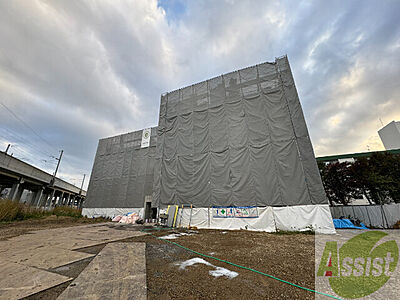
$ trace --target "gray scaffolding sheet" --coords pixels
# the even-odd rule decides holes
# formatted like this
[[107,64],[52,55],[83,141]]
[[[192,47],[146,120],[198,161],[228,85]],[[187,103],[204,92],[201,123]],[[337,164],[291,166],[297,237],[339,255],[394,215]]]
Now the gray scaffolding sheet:
[[306,125],[287,57],[282,57],[271,63],[265,63],[222,75],[166,94],[161,97],[154,182],[153,205],[183,204],[192,203],[195,207],[230,206],[275,206],[321,204],[328,203],[323,187]]

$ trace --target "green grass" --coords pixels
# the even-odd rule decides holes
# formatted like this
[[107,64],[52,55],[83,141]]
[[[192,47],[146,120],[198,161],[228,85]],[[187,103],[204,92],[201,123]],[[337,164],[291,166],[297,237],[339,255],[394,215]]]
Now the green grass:
[[82,218],[81,209],[74,208],[70,207],[64,207],[60,206],[50,210],[45,210],[41,208],[32,207],[32,206],[14,201],[5,199],[0,199],[0,222],[8,222],[22,220],[43,218],[51,215],[62,216],[67,216],[75,218]]

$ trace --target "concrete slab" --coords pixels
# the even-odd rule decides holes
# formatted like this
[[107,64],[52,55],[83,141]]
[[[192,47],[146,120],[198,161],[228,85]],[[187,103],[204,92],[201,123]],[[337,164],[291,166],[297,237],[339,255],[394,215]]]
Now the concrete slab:
[[106,246],[93,260],[86,268],[68,287],[60,296],[58,299],[147,299],[146,274],[145,243],[113,243]]
[[19,299],[36,293],[71,280],[73,279],[64,276],[30,267],[11,262],[7,262],[1,259],[0,264],[0,299]]
[[[32,271],[37,269],[27,267],[34,267],[44,269],[53,269],[62,266],[90,257],[94,255],[72,250],[89,247],[142,235],[147,234],[139,231],[125,230],[120,230],[114,229],[107,224],[91,224],[89,225],[36,231],[15,237],[5,241],[0,241],[0,262],[3,262],[3,267],[8,273],[1,272],[0,287],[9,278],[13,278],[14,281],[21,281],[21,277],[25,279],[33,285],[32,278],[46,278],[47,271],[43,270],[37,275]],[[34,288],[26,284],[20,286],[16,283],[15,287],[11,284],[2,286],[7,290],[3,290],[4,297],[0,294],[1,299],[11,296],[18,295],[18,290],[27,291],[33,290],[33,294],[62,283],[60,280],[56,280],[50,276],[54,273],[49,273],[49,280],[44,284],[39,284]],[[4,264],[5,260],[13,266],[19,266],[14,268]]]
[[46,269],[50,269],[54,268],[75,262],[87,258],[92,257],[95,255],[80,252],[67,250],[55,247],[45,246],[47,247],[42,247],[33,249],[29,249],[29,251],[19,249],[19,251],[12,253],[9,252],[0,254],[0,260],[7,260],[12,262],[35,267]]
[[47,230],[36,231],[31,233],[12,238],[6,241],[0,241],[0,254],[4,252],[18,252],[19,249],[33,249],[39,247],[56,247],[68,250],[73,250],[121,240],[137,236],[145,235],[145,233],[138,231],[119,230],[110,228],[106,225],[99,225],[92,225],[66,228],[62,228]]

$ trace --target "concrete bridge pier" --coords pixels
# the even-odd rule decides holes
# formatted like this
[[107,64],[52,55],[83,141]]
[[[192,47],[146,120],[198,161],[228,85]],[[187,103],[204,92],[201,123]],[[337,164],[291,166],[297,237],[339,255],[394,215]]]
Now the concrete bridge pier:
[[75,196],[74,196],[70,197],[70,198],[67,203],[67,206],[72,206],[73,205],[75,200]]
[[30,205],[35,206],[37,206],[38,202],[39,204],[41,200],[43,195],[44,189],[44,187],[39,187],[35,192],[30,203]]
[[60,192],[54,203],[54,206],[61,206],[63,205],[64,193],[65,192]]
[[12,186],[9,194],[8,197],[10,200],[20,201],[22,194],[24,190],[24,186],[23,185],[24,181],[23,179],[19,179],[18,182],[13,184]]
[[53,200],[55,194],[55,190],[50,188],[49,188],[50,190],[43,204],[43,207],[46,208],[51,208],[51,204]]
[[51,192],[51,190],[50,190],[46,188],[45,188],[43,192],[42,196],[39,200],[36,205],[36,207],[46,207],[46,204],[48,201],[49,196]]
[[42,207],[41,206],[43,202],[47,197],[47,195],[45,189],[43,189],[43,190],[40,197],[37,196],[35,200],[34,206],[38,207]]
[[63,205],[68,205],[68,204],[70,200],[71,194],[67,194],[67,198],[66,196],[64,203],[63,201]]

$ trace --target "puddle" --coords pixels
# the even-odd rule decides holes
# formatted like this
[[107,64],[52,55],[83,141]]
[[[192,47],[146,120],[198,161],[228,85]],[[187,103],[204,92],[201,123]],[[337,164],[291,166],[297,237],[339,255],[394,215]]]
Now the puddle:
[[218,277],[224,276],[229,278],[230,279],[234,278],[239,275],[237,272],[231,271],[225,268],[215,266],[201,258],[193,258],[180,263],[175,264],[179,265],[179,269],[183,270],[187,267],[191,266],[195,264],[204,264],[211,267],[215,268],[214,270],[210,270],[209,273],[211,276]]

